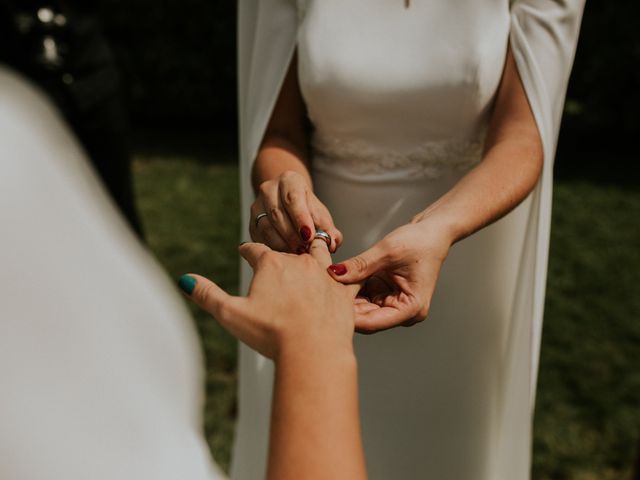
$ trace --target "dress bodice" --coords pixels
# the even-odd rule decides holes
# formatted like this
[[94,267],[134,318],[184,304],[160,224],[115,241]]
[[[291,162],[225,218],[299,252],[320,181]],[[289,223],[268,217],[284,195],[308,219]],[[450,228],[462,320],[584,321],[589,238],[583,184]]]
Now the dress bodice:
[[309,0],[303,4],[298,39],[298,72],[301,89],[314,130],[312,139],[314,162],[350,175],[366,176],[405,175],[435,177],[444,169],[465,168],[479,160],[488,116],[503,69],[509,29],[509,8],[507,0],[445,2],[434,0],[414,0],[407,9],[402,0]]

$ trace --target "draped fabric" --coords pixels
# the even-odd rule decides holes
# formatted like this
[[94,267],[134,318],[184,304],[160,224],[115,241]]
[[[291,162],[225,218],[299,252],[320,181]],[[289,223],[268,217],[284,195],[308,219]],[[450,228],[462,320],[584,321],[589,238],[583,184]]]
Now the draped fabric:
[[[533,411],[542,325],[550,228],[553,163],[564,98],[577,42],[583,6],[583,0],[522,0],[509,2],[505,1],[490,2],[443,3],[427,2],[446,18],[461,14],[495,24],[479,24],[481,31],[502,32],[501,19],[505,18],[504,38],[496,37],[496,51],[503,51],[503,44],[509,43],[543,143],[544,165],[540,181],[528,198],[507,220],[476,235],[477,248],[487,245],[500,228],[521,232],[522,240],[516,265],[512,266],[514,280],[507,332],[500,366],[496,373],[495,391],[489,395],[498,412],[487,428],[484,442],[474,455],[487,457],[473,460],[484,469],[473,478],[527,478],[530,460],[531,415]],[[239,104],[243,235],[248,238],[249,207],[253,200],[250,178],[250,171],[292,55],[301,40],[300,33],[306,17],[321,9],[311,1],[263,0],[239,1]],[[240,356],[239,417],[232,474],[238,480],[262,478],[266,456],[272,364],[242,346]],[[356,345],[361,348],[359,359],[365,385],[368,379],[364,362],[373,363],[369,346],[375,344],[380,351],[401,337],[403,333],[392,333],[385,337],[357,338]],[[364,406],[363,426],[368,462],[374,465],[370,478],[385,478],[383,460],[371,457],[375,441],[367,438],[369,432],[380,431],[368,428],[368,410],[374,400],[360,398]],[[319,192],[330,194],[335,188],[334,183],[327,186],[326,175],[316,172]],[[380,21],[362,7],[359,22]],[[440,36],[427,48],[438,48],[448,40]],[[450,453],[457,462],[473,464],[470,459]],[[243,266],[243,288],[247,287],[250,272]],[[420,386],[415,394],[427,396],[428,386]],[[359,2],[351,0],[343,3],[345,11]],[[405,473],[398,473],[394,478],[418,478]],[[365,386],[360,395],[365,398],[371,391]],[[432,470],[432,478],[439,478],[440,470]],[[451,37],[451,44],[456,44],[459,38]],[[381,21],[391,23],[391,17]]]
[[0,219],[2,223],[0,329],[0,479],[128,479],[207,479],[224,478],[213,464],[203,434],[202,417],[204,377],[196,332],[187,310],[169,279],[127,226],[92,169],[82,149],[47,98],[22,78],[0,65]]

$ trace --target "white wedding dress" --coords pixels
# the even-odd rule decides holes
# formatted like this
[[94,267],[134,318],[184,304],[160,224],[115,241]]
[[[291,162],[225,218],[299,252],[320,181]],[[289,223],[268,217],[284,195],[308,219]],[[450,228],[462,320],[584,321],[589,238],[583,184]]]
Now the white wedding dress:
[[[560,116],[580,23],[582,1],[458,1],[412,0],[406,9],[403,0],[322,0],[312,1],[259,0],[240,3],[240,97],[244,214],[252,199],[247,177],[292,53],[297,50],[299,83],[312,125],[312,174],[316,193],[330,210],[345,239],[335,261],[360,253],[441,196],[481,159],[483,139],[500,79],[509,41],[544,143],[545,163],[542,181],[520,206],[497,222],[454,246],[443,267],[427,320],[417,326],[354,338],[358,360],[364,446],[371,479],[517,480],[529,478],[532,416],[539,349],[548,245],[552,164]],[[264,477],[272,374],[271,363],[242,346],[240,362],[240,410],[232,473],[235,480],[255,480]],[[250,277],[244,269],[244,288]]]

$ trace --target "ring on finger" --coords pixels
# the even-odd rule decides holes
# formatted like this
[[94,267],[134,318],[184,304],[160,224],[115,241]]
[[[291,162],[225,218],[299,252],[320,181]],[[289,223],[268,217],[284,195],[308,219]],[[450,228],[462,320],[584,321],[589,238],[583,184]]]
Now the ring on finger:
[[263,218],[268,216],[268,214],[263,212],[257,215],[256,216],[254,220],[256,228],[258,225],[259,221]]
[[330,235],[325,231],[321,229],[317,229],[314,235],[314,239],[321,239],[325,241],[329,249],[331,246],[332,240]]

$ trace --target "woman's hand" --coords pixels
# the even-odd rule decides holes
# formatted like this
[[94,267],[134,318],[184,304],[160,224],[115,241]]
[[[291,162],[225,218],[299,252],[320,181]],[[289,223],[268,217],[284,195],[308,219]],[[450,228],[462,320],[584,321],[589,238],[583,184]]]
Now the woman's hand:
[[342,234],[335,226],[328,210],[318,199],[313,192],[306,178],[297,172],[287,170],[275,179],[264,181],[259,187],[257,197],[251,208],[251,215],[250,234],[253,241],[263,243],[272,249],[284,252],[301,253],[307,251],[317,227],[325,231],[333,238],[329,249],[333,254],[342,242]]
[[372,333],[398,326],[410,326],[426,318],[441,266],[447,256],[452,240],[446,229],[438,226],[435,222],[419,221],[417,216],[413,223],[402,226],[390,233],[368,250],[339,264],[330,265],[328,270],[335,279],[346,284],[354,284],[364,282],[355,306],[356,315],[355,328],[361,333]]
[[296,255],[275,252],[262,244],[243,244],[239,251],[255,270],[248,297],[231,297],[209,280],[196,275],[184,275],[179,285],[197,304],[215,316],[222,325],[239,339],[262,354],[275,360],[275,372],[267,479],[299,479],[301,471],[306,479],[360,480],[367,478],[360,431],[358,404],[357,369],[352,343],[354,328],[353,300],[360,286],[346,286],[334,281],[325,271],[331,260],[326,243],[322,239],[311,241],[310,254]]
[[210,280],[195,274],[184,275],[179,284],[195,303],[210,313],[234,336],[266,357],[277,360],[279,353],[284,349],[290,348],[302,351],[351,352],[354,327],[353,301],[359,287],[342,285],[327,275],[326,268],[332,262],[324,240],[315,240],[310,246],[310,255],[294,255],[275,252],[263,244],[249,243],[241,245],[239,249],[241,255],[253,268],[254,274],[247,297],[230,296]]

